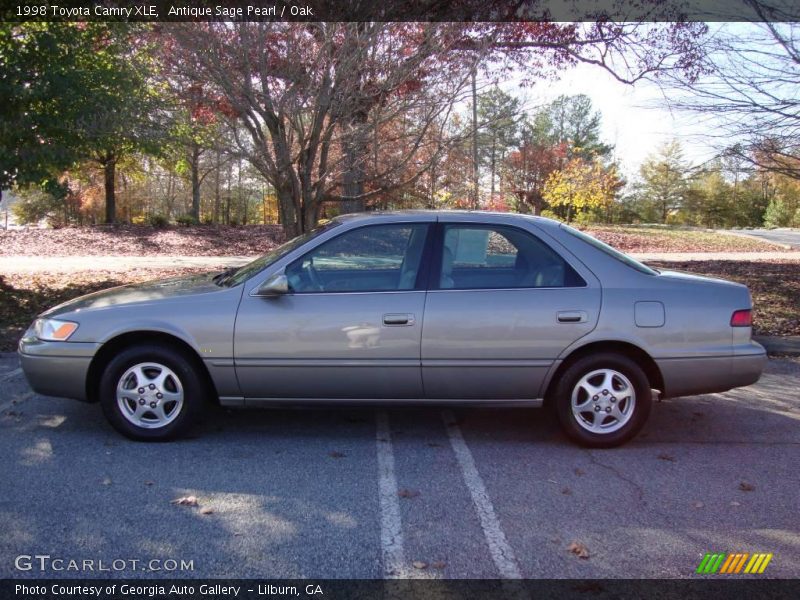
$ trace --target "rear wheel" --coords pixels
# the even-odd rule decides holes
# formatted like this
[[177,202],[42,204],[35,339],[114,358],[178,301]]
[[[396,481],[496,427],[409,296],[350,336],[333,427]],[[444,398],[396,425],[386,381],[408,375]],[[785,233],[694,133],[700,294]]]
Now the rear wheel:
[[184,434],[199,416],[207,395],[202,385],[203,378],[191,361],[182,353],[168,347],[138,345],[122,351],[109,362],[102,376],[99,389],[101,406],[110,424],[122,434],[134,440],[151,441],[165,441],[177,438]]
[[603,353],[581,358],[566,369],[557,385],[555,396],[557,413],[561,426],[570,438],[583,446],[595,448],[607,448],[619,446],[633,438],[643,427],[651,411],[652,397],[649,381],[641,368],[631,359],[623,355],[612,353]]

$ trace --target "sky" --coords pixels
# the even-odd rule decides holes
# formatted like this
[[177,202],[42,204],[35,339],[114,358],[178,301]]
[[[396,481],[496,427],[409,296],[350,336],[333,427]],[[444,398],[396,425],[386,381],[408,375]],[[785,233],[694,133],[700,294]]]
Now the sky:
[[[615,156],[625,177],[630,180],[635,178],[643,161],[661,145],[675,139],[682,144],[685,159],[692,165],[698,165],[712,158],[717,152],[706,134],[711,124],[698,122],[696,115],[670,110],[664,97],[664,93],[657,84],[647,81],[638,82],[634,85],[627,85],[618,81],[601,68],[592,65],[580,64],[562,72],[559,80],[539,82],[527,89],[520,89],[516,81],[508,81],[501,85],[504,91],[524,100],[525,104],[532,109],[547,104],[562,94],[567,95],[585,94],[590,97],[595,108],[602,114],[602,140],[615,146]],[[720,26],[737,33],[744,33],[749,24],[711,24],[712,34]]]

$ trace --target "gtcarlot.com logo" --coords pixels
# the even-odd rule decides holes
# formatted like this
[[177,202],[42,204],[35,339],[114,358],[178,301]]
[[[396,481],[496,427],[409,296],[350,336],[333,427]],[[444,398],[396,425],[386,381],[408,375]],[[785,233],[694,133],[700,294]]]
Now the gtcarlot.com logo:
[[696,574],[759,574],[763,573],[773,557],[773,553],[706,553],[696,570]]

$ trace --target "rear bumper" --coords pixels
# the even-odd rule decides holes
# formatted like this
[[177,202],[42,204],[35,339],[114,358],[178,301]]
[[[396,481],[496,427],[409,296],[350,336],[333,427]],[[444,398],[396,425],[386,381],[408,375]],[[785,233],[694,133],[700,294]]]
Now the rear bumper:
[[87,401],[87,375],[93,356],[100,345],[92,343],[54,342],[45,342],[27,337],[20,341],[18,352],[22,369],[27,380],[33,390],[37,393],[50,396],[63,397]]
[[722,392],[756,383],[760,378],[767,361],[766,350],[759,344],[753,342],[742,348],[737,348],[733,356],[660,359],[656,361],[664,380],[664,397],[673,397]]

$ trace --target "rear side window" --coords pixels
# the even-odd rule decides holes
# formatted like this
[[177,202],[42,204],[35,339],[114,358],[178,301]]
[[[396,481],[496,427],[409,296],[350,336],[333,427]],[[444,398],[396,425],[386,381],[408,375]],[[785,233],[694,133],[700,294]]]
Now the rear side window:
[[521,288],[570,287],[586,286],[585,282],[562,257],[536,237],[520,229],[503,226],[488,226],[469,224],[449,224],[444,226],[444,235],[439,283],[439,289],[498,289]]
[[563,224],[561,224],[561,228],[568,233],[578,238],[615,259],[640,272],[650,275],[658,275],[658,272],[607,244],[585,233]]

